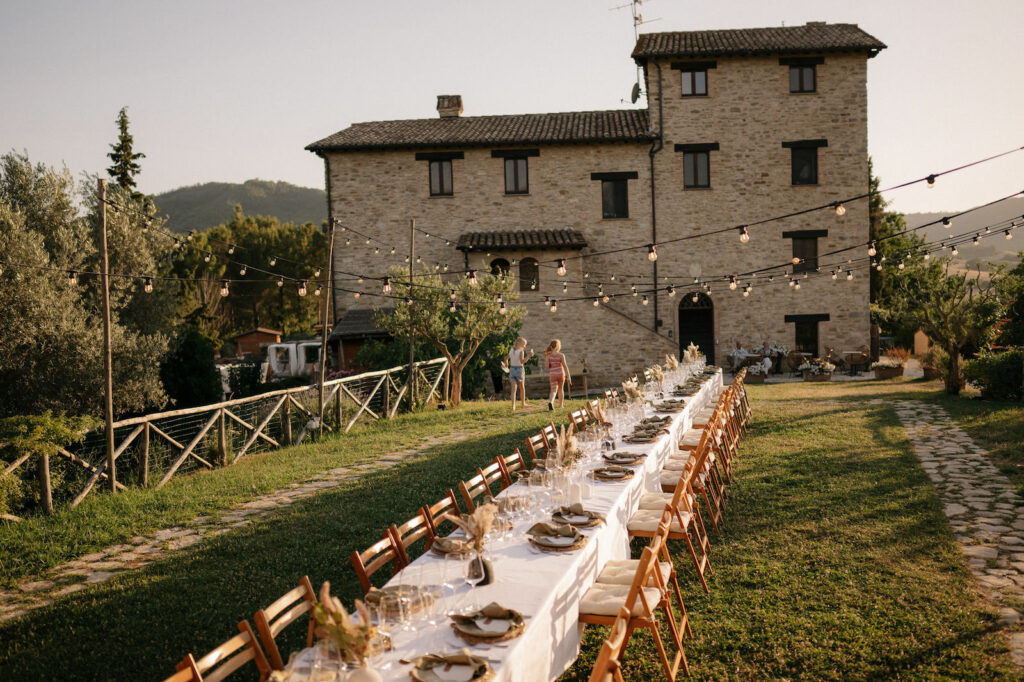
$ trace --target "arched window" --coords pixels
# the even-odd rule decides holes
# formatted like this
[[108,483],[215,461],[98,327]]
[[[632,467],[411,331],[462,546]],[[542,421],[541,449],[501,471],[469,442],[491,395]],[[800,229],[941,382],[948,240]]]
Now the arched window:
[[501,258],[493,260],[490,264],[490,271],[492,275],[498,276],[507,274],[510,269],[510,265],[508,261]]
[[520,291],[529,291],[534,290],[539,287],[539,270],[538,261],[533,258],[525,258],[520,262],[519,269],[519,281]]

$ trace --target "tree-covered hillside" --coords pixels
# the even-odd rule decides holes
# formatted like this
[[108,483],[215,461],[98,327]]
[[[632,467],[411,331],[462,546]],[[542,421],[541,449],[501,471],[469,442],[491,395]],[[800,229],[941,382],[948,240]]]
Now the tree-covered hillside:
[[233,218],[235,205],[240,204],[246,215],[274,216],[282,222],[302,223],[311,222],[318,225],[326,219],[326,203],[324,190],[296,186],[289,183],[252,179],[242,184],[214,182],[204,183],[180,188],[152,197],[160,214],[168,216],[167,228],[179,232],[203,229],[227,222]]

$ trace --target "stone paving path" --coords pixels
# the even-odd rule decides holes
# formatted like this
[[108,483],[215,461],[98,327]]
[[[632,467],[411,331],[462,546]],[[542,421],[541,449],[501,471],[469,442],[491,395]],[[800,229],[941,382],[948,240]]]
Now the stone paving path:
[[316,475],[302,483],[294,483],[250,501],[226,509],[216,517],[202,515],[183,525],[159,530],[81,557],[53,568],[40,575],[22,581],[14,589],[0,590],[0,623],[20,616],[49,604],[57,598],[87,589],[90,585],[100,583],[124,572],[143,567],[174,552],[236,529],[242,528],[296,502],[347,483],[357,481],[361,476],[387,468],[398,462],[415,457],[443,441],[463,439],[474,435],[475,431],[448,433],[425,440],[414,449],[399,451],[377,459],[339,467]]
[[[942,407],[918,401],[895,401],[894,406],[904,426],[913,449],[939,493],[957,541],[967,558],[970,570],[998,607],[1002,625],[1018,623],[1024,610],[1024,499],[991,462],[987,451],[975,444]],[[1009,634],[1013,661],[1024,667],[1024,631]]]

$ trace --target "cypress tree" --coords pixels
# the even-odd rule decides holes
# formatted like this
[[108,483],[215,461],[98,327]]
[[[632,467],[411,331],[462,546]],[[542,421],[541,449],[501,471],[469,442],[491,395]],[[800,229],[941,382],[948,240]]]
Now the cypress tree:
[[112,150],[107,156],[114,162],[107,170],[108,174],[120,186],[132,194],[132,198],[142,198],[142,194],[136,191],[135,176],[141,172],[141,166],[137,163],[138,159],[144,158],[145,154],[133,152],[133,138],[129,131],[129,123],[126,111],[127,107],[122,107],[116,120],[119,130],[118,141],[110,146]]

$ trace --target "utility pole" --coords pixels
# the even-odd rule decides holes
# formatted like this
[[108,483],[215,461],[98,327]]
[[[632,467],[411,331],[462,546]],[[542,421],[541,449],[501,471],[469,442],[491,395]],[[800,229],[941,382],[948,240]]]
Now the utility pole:
[[101,270],[100,274],[103,308],[104,360],[105,398],[104,404],[107,472],[110,491],[116,493],[116,473],[114,451],[113,417],[112,396],[113,392],[112,381],[112,354],[109,276],[109,262],[106,223],[106,180],[98,179],[99,215],[98,227],[101,258]]
[[325,381],[327,360],[328,318],[330,303],[333,298],[333,250],[335,235],[335,222],[332,218],[330,222],[327,262],[324,271],[326,275],[326,280],[321,299],[322,309],[321,324],[322,338],[319,379],[319,400],[318,423],[319,437],[323,438],[324,430],[325,396]]
[[[409,334],[410,338],[408,380],[409,400],[410,410],[415,408],[416,383],[415,366],[415,327],[413,323],[413,312],[411,304],[409,313],[410,321]],[[409,280],[409,290],[408,295],[410,300],[414,298],[414,291],[413,287],[414,281],[415,255],[415,218],[411,218],[410,223]]]

